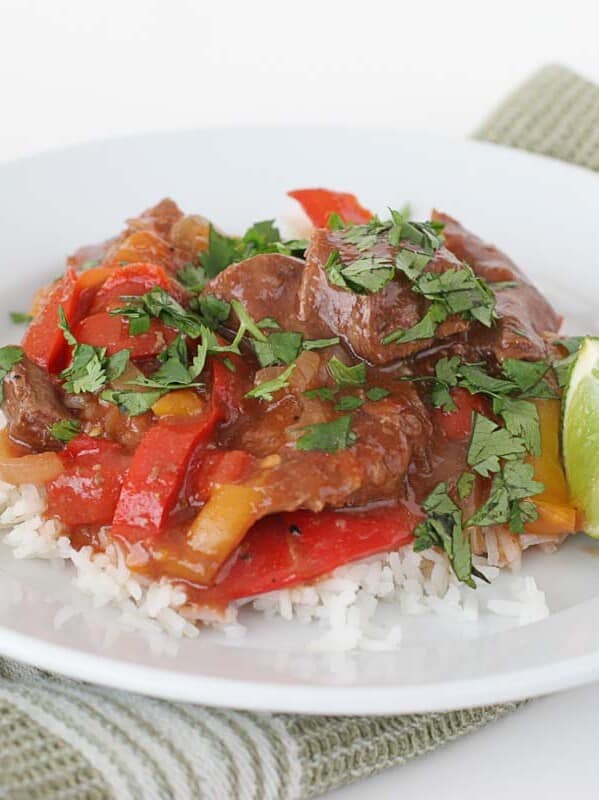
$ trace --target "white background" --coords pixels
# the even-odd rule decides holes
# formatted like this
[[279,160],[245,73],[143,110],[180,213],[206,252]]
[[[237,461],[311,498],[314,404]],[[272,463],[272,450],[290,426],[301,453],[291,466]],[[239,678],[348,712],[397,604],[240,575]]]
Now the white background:
[[0,0],[0,158],[10,158],[48,147],[83,140],[152,130],[227,124],[308,124],[389,125],[466,135],[513,85],[543,63],[555,60],[572,66],[592,78],[599,79],[598,11],[596,0],[477,0],[211,0]]
[[[0,161],[88,139],[157,130],[213,125],[268,125],[299,124],[386,125],[462,136],[468,135],[511,87],[548,61],[565,63],[592,79],[599,80],[599,12],[595,0],[471,2],[461,0],[328,2],[324,0],[285,1],[115,0],[0,0]],[[597,734],[599,727],[599,687],[590,687],[539,701],[490,727],[407,766],[334,794],[336,800],[406,798],[449,798],[498,800],[505,797],[595,798],[599,781]]]

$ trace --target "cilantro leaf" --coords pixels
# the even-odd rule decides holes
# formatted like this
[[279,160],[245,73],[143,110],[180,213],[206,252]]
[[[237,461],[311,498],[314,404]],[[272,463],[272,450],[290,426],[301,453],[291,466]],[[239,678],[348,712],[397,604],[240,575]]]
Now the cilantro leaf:
[[547,380],[543,380],[549,369],[549,364],[544,361],[531,362],[516,359],[506,358],[503,362],[502,367],[503,371],[506,375],[517,387],[521,395],[531,398],[557,398],[558,394]]
[[339,398],[334,407],[338,411],[353,411],[359,408],[364,404],[364,400],[356,396],[349,395]]
[[165,394],[165,390],[160,389],[148,391],[130,390],[104,390],[100,396],[102,400],[118,406],[121,411],[129,416],[137,416],[149,411],[154,404]]
[[208,294],[199,298],[198,305],[200,314],[208,328],[215,330],[228,319],[231,311],[231,306],[229,302],[220,299],[213,295]]
[[412,255],[407,263],[401,255],[396,259],[396,266],[412,281],[412,290],[432,302],[423,319],[408,329],[398,329],[385,336],[382,341],[386,344],[397,342],[404,343],[432,337],[438,325],[452,315],[459,315],[468,320],[476,320],[487,327],[491,326],[496,317],[495,306],[495,295],[487,283],[477,276],[465,262],[460,269],[452,268],[440,273],[415,270]]
[[379,387],[375,386],[368,389],[365,394],[367,399],[372,402],[376,402],[386,397],[390,394],[389,390]]
[[108,383],[120,377],[125,371],[129,362],[130,352],[127,348],[114,354],[110,357],[106,357],[106,348],[99,348],[86,344],[79,343],[71,331],[62,306],[58,308],[58,326],[62,330],[66,340],[73,348],[70,365],[59,375],[64,382],[64,389],[71,394],[88,393],[97,393]]
[[527,499],[545,490],[543,484],[534,480],[534,466],[521,460],[505,462],[498,473],[494,476],[488,500],[467,522],[467,526],[488,526],[509,523],[511,530],[515,533],[520,534],[524,532],[524,523],[537,519],[537,512],[533,503]]
[[275,318],[271,317],[266,317],[257,322],[259,328],[264,329],[269,329],[267,328],[276,329],[280,329],[281,327],[279,323]]
[[309,351],[313,350],[322,349],[332,346],[337,345],[341,342],[339,337],[330,337],[332,338],[323,339],[305,340],[303,343],[303,349]]
[[320,387],[314,389],[308,390],[303,393],[306,397],[311,398],[320,399],[328,401],[333,401],[335,397],[335,391],[328,387]]
[[202,291],[207,281],[206,271],[202,267],[189,262],[177,272],[176,275],[177,279],[185,288],[194,293],[198,293]]
[[302,255],[307,247],[308,243],[302,240],[282,241],[280,232],[272,220],[265,220],[254,223],[241,237],[231,237],[219,232],[211,225],[209,229],[208,247],[200,256],[200,264],[208,278],[213,278],[230,265],[244,260],[260,253],[280,253],[290,255]]
[[[135,336],[135,331],[142,332],[149,327],[149,318],[157,318],[164,324],[194,339],[199,337],[202,323],[202,319],[192,312],[188,311],[163,288],[156,286],[147,293],[141,296],[132,296],[123,298],[128,304],[110,311],[110,315],[121,315],[129,320],[130,330]],[[132,321],[134,328],[131,330]]]
[[214,278],[228,266],[237,260],[237,241],[235,238],[226,236],[215,229],[213,225],[209,225],[208,246],[200,255],[200,263],[204,271],[208,278]]
[[58,422],[54,423],[48,427],[51,435],[60,442],[67,443],[77,436],[81,429],[81,424],[78,420],[72,419],[63,419]]
[[476,477],[472,472],[464,471],[460,476],[457,482],[458,497],[462,500],[470,496],[474,487]]
[[265,367],[278,364],[290,364],[296,360],[301,350],[303,337],[301,333],[286,331],[270,333],[265,342],[259,341],[254,341],[253,346],[261,367]]
[[363,362],[352,366],[347,365],[334,355],[329,361],[327,365],[328,370],[338,387],[362,385],[366,382],[366,366]]
[[559,387],[563,389],[567,385],[571,369],[581,345],[584,337],[571,337],[567,338],[559,338],[554,340],[554,344],[564,347],[569,354],[563,358],[553,360],[552,365]]
[[289,386],[289,379],[297,365],[293,363],[276,378],[263,382],[255,387],[245,395],[246,398],[263,399],[271,402],[275,393]]
[[320,423],[307,426],[303,429],[305,433],[296,441],[296,448],[300,450],[332,452],[349,447],[355,443],[357,436],[351,429],[352,415],[348,414],[339,417],[329,423]]
[[475,589],[475,585],[472,575],[472,559],[469,535],[464,530],[462,524],[462,514],[460,509],[448,494],[446,483],[439,483],[421,505],[427,514],[426,520],[418,525],[414,532],[415,537],[414,550],[420,552],[435,546],[441,548],[448,556],[453,569],[459,580]]
[[537,456],[541,454],[540,420],[535,404],[526,400],[507,397],[503,397],[494,399],[493,406],[494,413],[502,417],[506,428],[514,437],[518,437],[522,440],[527,451],[533,455]]
[[479,413],[475,412],[467,458],[468,463],[473,469],[484,477],[488,477],[490,473],[499,471],[500,467],[499,458],[511,458],[523,454],[525,450],[524,442],[519,438],[514,436],[505,428],[500,428],[496,423]]
[[2,403],[4,399],[4,395],[3,382],[5,378],[15,365],[22,361],[24,354],[22,347],[11,345],[0,347],[0,403]]
[[26,324],[30,323],[33,319],[33,315],[26,313],[13,311],[9,313],[10,320],[14,324]]

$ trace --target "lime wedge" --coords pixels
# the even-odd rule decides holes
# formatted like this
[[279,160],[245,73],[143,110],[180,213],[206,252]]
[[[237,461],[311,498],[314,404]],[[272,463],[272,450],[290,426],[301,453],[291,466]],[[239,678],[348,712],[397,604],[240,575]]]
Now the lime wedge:
[[572,501],[583,512],[585,519],[584,531],[589,535],[599,539],[599,340],[594,338],[585,338],[573,364],[563,401],[562,445],[565,469]]

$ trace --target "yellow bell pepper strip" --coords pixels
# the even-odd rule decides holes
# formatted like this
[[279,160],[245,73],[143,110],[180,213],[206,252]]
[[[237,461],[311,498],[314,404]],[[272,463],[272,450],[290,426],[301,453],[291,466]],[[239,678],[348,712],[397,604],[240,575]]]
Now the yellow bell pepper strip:
[[577,527],[576,510],[570,501],[568,487],[560,456],[560,425],[561,403],[556,399],[536,399],[535,404],[539,415],[541,439],[541,455],[529,458],[534,467],[534,478],[544,484],[544,491],[531,499],[537,508],[538,519],[525,525],[526,533],[557,535],[576,532]]
[[182,389],[170,392],[161,398],[152,406],[152,410],[155,415],[159,417],[170,416],[185,417],[194,415],[206,411],[206,405],[197,392],[191,389]]

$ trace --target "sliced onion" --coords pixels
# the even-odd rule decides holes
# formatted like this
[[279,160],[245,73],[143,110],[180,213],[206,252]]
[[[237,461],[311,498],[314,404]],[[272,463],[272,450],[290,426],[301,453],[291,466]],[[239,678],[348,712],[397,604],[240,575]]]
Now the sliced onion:
[[44,484],[56,478],[63,472],[64,468],[60,458],[55,452],[27,455],[16,458],[0,458],[0,480],[10,484]]

